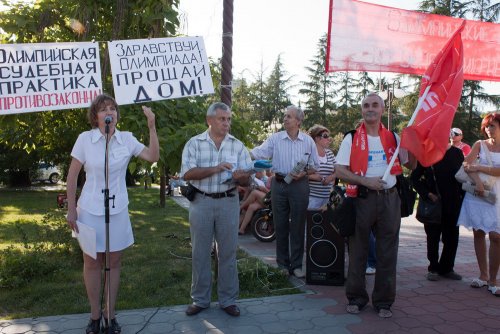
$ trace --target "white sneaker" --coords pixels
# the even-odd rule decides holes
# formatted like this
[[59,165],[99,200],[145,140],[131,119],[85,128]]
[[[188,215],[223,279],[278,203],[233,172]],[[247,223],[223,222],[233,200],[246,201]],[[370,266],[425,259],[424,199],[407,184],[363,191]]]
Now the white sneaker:
[[305,277],[305,273],[299,268],[297,268],[293,270],[293,275],[298,278],[303,278]]
[[367,267],[366,271],[366,275],[372,275],[376,273],[376,268],[372,267]]

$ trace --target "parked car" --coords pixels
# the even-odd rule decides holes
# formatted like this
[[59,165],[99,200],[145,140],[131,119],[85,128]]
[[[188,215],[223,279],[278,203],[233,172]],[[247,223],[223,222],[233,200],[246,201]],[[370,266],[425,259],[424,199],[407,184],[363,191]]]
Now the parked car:
[[41,164],[40,162],[38,168],[34,176],[32,179],[34,181],[49,181],[51,184],[55,184],[59,182],[61,176],[60,171],[58,167],[50,164],[42,162]]

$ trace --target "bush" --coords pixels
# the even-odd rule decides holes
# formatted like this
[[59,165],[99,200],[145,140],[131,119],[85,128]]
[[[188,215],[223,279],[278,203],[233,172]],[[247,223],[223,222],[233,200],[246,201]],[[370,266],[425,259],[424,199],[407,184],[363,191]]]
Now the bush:
[[0,288],[17,288],[25,285],[34,279],[39,278],[53,273],[67,266],[75,263],[75,259],[82,258],[77,256],[67,256],[76,252],[81,252],[75,240],[68,240],[66,223],[62,215],[58,216],[51,214],[46,214],[42,221],[40,233],[35,236],[36,240],[29,240],[26,232],[21,223],[16,223],[16,229],[22,240],[23,244],[21,248],[12,246],[0,251]]

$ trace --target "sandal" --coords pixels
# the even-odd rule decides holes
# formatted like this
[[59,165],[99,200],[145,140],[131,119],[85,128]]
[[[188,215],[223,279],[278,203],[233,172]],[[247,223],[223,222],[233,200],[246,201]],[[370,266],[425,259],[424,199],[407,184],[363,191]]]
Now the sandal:
[[488,286],[488,291],[489,291],[496,297],[500,297],[500,293],[496,293],[499,292],[500,292],[500,287],[496,286]]
[[101,318],[94,320],[91,317],[86,328],[86,334],[99,334],[100,332],[100,328]]
[[121,332],[121,327],[116,320],[116,318],[111,319],[110,323],[109,325],[108,323],[108,319],[104,318],[103,324],[102,331],[103,334],[109,333],[116,334],[120,334]]
[[487,281],[481,280],[480,278],[477,278],[473,279],[470,285],[471,287],[476,288],[481,288],[487,285]]

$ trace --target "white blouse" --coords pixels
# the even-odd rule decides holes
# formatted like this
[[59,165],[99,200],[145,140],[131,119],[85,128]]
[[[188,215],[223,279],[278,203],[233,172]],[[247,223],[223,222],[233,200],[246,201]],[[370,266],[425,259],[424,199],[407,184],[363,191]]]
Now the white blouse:
[[[105,137],[97,128],[80,134],[71,152],[71,156],[83,164],[86,175],[86,181],[78,201],[78,206],[83,209],[95,215],[104,215],[104,195],[103,190],[105,186],[104,164],[105,158]],[[115,196],[114,200],[110,199],[110,214],[115,214],[120,212],[127,207],[129,203],[125,177],[129,162],[132,156],[137,156],[141,153],[145,146],[136,139],[131,132],[122,132],[116,129],[108,144],[109,158],[109,177],[108,181],[110,198]]]

